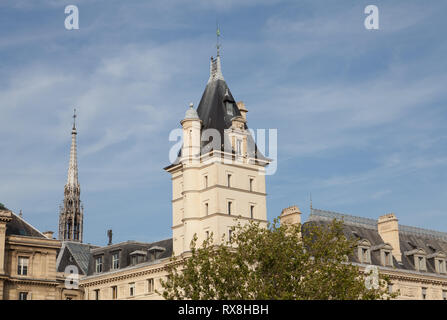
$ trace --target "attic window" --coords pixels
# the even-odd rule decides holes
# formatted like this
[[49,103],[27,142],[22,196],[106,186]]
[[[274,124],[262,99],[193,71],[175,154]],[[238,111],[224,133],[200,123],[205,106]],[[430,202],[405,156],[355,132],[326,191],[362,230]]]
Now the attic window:
[[417,270],[420,271],[425,271],[426,269],[426,264],[425,257],[416,255],[414,258],[415,260],[414,262]]
[[369,241],[365,239],[361,241],[360,242],[358,246],[358,258],[361,264],[370,264],[371,262],[371,250],[370,252],[371,245]]
[[383,264],[386,266],[392,266],[392,256],[391,251],[385,250],[383,250]]
[[228,115],[230,116],[234,116],[233,107],[233,106],[230,102],[226,102],[226,110]]

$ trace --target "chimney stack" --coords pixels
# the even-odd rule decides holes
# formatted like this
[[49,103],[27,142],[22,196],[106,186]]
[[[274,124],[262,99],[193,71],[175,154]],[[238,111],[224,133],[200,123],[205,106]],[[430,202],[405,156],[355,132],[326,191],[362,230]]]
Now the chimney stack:
[[108,243],[108,245],[112,245],[112,235],[113,237],[112,229],[111,229],[107,231],[107,235],[109,240]]
[[280,218],[280,224],[288,223],[289,224],[300,224],[301,222],[301,214],[300,209],[296,206],[290,206],[290,207],[283,209],[279,218]]
[[43,234],[46,238],[51,239],[53,239],[53,236],[54,232],[52,231],[46,231],[44,232],[43,233]]
[[240,101],[236,103],[239,110],[241,114],[245,121],[247,120],[247,116],[246,115],[248,111],[245,106],[244,102],[242,101]]
[[398,220],[394,213],[390,213],[379,217],[378,222],[378,232],[381,237],[385,243],[389,243],[393,248],[392,253],[398,262],[402,262],[402,256],[400,248],[399,231],[398,224]]

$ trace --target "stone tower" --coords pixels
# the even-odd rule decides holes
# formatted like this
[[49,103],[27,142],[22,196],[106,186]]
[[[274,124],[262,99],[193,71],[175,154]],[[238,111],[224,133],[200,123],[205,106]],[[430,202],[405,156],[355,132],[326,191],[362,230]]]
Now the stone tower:
[[196,233],[199,244],[212,234],[214,241],[231,236],[231,227],[239,222],[243,224],[251,220],[267,224],[266,209],[265,167],[271,162],[259,152],[247,126],[246,114],[247,110],[242,102],[236,103],[223,77],[221,67],[219,51],[217,57],[210,62],[210,76],[197,110],[191,104],[181,123],[183,130],[183,144],[176,161],[164,169],[172,175],[173,194],[172,198],[173,232],[173,253],[177,255],[190,251],[190,243]]
[[83,231],[83,207],[80,198],[80,187],[78,179],[77,154],[76,139],[77,132],[75,124],[76,114],[74,114],[73,117],[72,139],[68,172],[67,182],[64,188],[64,199],[60,210],[59,223],[59,234],[58,239],[64,241],[73,241],[82,243]]

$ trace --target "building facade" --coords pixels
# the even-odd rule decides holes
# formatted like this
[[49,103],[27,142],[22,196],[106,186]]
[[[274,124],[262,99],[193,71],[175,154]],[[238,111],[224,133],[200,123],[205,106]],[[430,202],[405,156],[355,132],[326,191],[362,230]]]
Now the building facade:
[[58,240],[52,239],[52,232],[42,233],[28,223],[20,216],[7,209],[0,209],[0,300],[49,300],[62,299],[59,288],[60,282],[57,278],[56,267],[56,257],[61,244]]
[[[369,272],[377,270],[379,274],[388,276],[392,284],[388,287],[389,292],[398,293],[397,299],[404,300],[447,300],[447,233],[402,225],[398,225],[398,218],[393,214],[388,214],[380,217],[376,220],[317,209],[311,207],[311,213],[308,220],[303,225],[309,224],[326,225],[335,219],[343,222],[343,230],[346,237],[356,238],[359,244],[349,262],[358,266],[361,272]],[[301,223],[301,211],[295,206],[283,210],[280,216],[281,223]]]

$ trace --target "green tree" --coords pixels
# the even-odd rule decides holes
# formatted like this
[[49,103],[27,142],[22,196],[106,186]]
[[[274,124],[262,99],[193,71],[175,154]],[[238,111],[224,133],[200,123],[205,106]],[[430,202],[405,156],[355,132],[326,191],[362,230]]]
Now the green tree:
[[191,243],[191,254],[185,258],[174,257],[167,267],[168,275],[166,280],[161,282],[163,289],[161,293],[165,299],[216,299],[220,300],[235,299],[249,300],[254,299],[332,299],[340,300],[347,299],[382,299],[391,297],[387,294],[388,279],[380,277],[378,288],[366,289],[365,284],[365,274],[361,273],[358,267],[348,262],[348,257],[352,255],[357,239],[349,239],[344,236],[341,222],[337,221],[321,226],[313,224],[299,225],[282,225],[276,220],[265,228],[252,221],[242,227],[239,223],[233,230],[231,239],[214,244],[211,236],[198,247],[196,236]]

